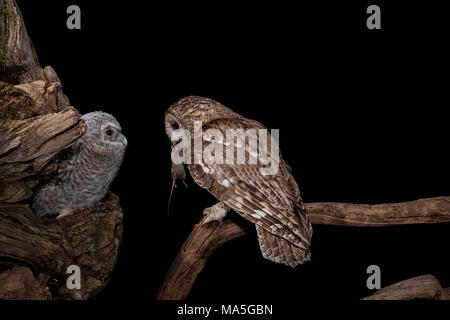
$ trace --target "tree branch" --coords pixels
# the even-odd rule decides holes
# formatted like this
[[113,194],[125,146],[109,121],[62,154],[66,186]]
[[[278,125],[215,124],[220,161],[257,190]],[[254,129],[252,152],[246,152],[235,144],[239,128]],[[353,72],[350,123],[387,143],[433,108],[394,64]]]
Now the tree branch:
[[[313,224],[323,224],[345,226],[385,226],[407,224],[450,222],[450,197],[435,197],[437,198],[422,199],[408,202],[372,205],[343,203],[313,203],[305,204],[310,219]],[[225,219],[222,224],[215,222],[208,224],[203,224],[205,217],[195,225],[193,230],[182,246],[165,277],[158,291],[156,300],[181,300],[187,298],[198,275],[204,267],[207,260],[214,251],[223,244],[234,239],[244,236],[252,225],[242,226],[230,219]]]
[[0,134],[2,137],[0,144],[0,182],[13,182],[39,173],[44,166],[59,152],[73,144],[85,131],[85,125],[83,121],[80,121],[80,114],[73,108],[68,108],[58,113],[45,115],[23,120],[0,120]]
[[156,297],[157,300],[183,300],[187,298],[194,283],[198,275],[203,269],[209,257],[218,247],[227,242],[245,235],[248,227],[242,226],[230,219],[226,219],[220,224],[216,222],[203,224],[207,216],[204,216],[202,220],[195,225],[191,233],[180,249],[177,255],[165,277]]
[[424,275],[402,281],[386,287],[379,290],[375,293],[361,300],[404,300],[419,299],[442,300],[450,300],[450,288],[444,289],[436,278],[431,275]]
[[320,224],[346,226],[386,226],[412,224],[439,223],[450,221],[450,197],[434,197],[405,202],[380,204],[373,205],[329,202],[315,203],[305,204],[306,209],[313,224]]

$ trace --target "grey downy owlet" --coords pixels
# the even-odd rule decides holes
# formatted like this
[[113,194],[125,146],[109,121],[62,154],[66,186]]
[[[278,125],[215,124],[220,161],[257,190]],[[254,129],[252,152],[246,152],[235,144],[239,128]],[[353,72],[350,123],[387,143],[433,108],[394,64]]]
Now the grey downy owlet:
[[56,175],[47,183],[39,187],[32,200],[31,206],[34,212],[40,216],[50,216],[57,215],[57,218],[72,214],[75,210],[82,209],[92,206],[104,197],[110,184],[116,176],[124,157],[127,144],[127,140],[121,132],[121,127],[117,120],[111,115],[100,111],[85,114],[81,117],[85,122],[87,128],[85,134],[77,140],[75,144],[61,153]]

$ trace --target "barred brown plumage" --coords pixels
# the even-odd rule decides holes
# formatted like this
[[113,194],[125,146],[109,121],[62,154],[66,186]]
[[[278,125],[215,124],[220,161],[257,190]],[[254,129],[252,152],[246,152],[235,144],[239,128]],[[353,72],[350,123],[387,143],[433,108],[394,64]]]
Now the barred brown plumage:
[[[196,183],[211,192],[221,203],[203,211],[208,215],[207,221],[221,220],[230,208],[248,220],[256,225],[260,247],[264,258],[293,267],[310,260],[310,248],[312,232],[312,227],[307,214],[304,209],[298,186],[290,172],[287,164],[278,152],[279,161],[277,171],[271,175],[262,174],[260,169],[265,166],[262,162],[252,163],[248,162],[242,163],[195,161],[198,151],[194,149],[187,165],[190,173]],[[173,140],[172,134],[180,128],[188,131],[192,142],[201,135],[202,150],[207,149],[212,140],[205,131],[212,129],[226,137],[228,129],[266,129],[263,125],[256,121],[244,117],[236,113],[219,103],[209,98],[191,96],[182,99],[171,106],[166,113],[165,122],[167,135]],[[233,150],[243,151],[246,159],[250,158],[252,151],[245,139],[243,144],[233,140]],[[214,143],[221,145],[222,154],[226,157],[225,151],[230,142],[223,139],[215,139]],[[201,121],[201,133],[194,130],[195,121]],[[280,151],[268,148],[269,155]]]

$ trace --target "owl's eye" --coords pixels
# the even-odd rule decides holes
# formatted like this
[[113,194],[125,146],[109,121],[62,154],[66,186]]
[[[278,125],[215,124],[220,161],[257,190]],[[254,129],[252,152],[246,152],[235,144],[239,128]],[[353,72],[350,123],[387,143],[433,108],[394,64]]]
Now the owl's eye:
[[106,135],[111,136],[112,136],[113,132],[113,130],[111,129],[107,129],[105,132]]
[[172,124],[172,128],[175,130],[179,129],[179,124],[176,122]]

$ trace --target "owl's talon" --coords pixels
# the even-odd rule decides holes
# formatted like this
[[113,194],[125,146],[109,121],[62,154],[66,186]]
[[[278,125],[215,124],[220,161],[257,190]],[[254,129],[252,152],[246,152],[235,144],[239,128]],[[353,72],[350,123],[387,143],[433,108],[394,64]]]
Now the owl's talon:
[[224,218],[229,210],[230,210],[228,206],[221,202],[219,202],[212,206],[204,209],[202,214],[207,216],[203,223],[204,224],[211,223],[209,222],[217,221],[222,224],[223,217]]
[[62,209],[59,214],[56,218],[57,219],[61,219],[66,216],[73,214],[76,211],[74,210],[68,209],[64,208],[66,209]]

